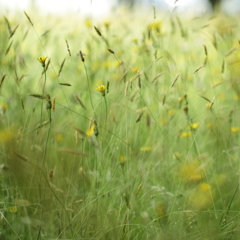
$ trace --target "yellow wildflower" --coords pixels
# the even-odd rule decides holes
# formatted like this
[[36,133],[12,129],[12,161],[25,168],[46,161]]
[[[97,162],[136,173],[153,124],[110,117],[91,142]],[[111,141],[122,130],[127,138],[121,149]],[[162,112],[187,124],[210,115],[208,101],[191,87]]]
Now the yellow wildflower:
[[160,30],[162,26],[162,22],[155,22],[149,25],[148,26],[148,30],[154,30],[158,33],[160,33]]
[[238,127],[232,127],[231,130],[232,133],[236,133],[240,131],[240,128]]
[[90,27],[92,26],[92,21],[90,20],[86,20],[85,22],[85,26]]
[[186,138],[191,136],[192,134],[192,132],[184,132],[181,134],[181,138]]
[[139,67],[135,67],[130,70],[134,73],[137,73],[138,72],[140,68]]
[[209,123],[208,122],[207,127],[208,129],[212,128],[213,124]]
[[205,182],[198,185],[197,189],[190,195],[189,199],[189,203],[191,208],[199,210],[203,210],[210,206],[212,202],[214,195],[212,188],[210,184]]
[[56,141],[58,142],[62,142],[63,141],[63,137],[62,134],[57,134],[56,137]]
[[200,168],[200,164],[197,160],[186,163],[183,163],[182,167],[180,169],[180,175],[181,179],[185,182],[197,182],[203,179],[204,175],[204,172],[202,168]]
[[105,91],[107,87],[107,86],[104,85],[100,85],[100,86],[96,88],[101,94],[102,92],[102,96],[105,96]]
[[104,21],[104,25],[107,29],[110,25],[110,22],[106,21],[105,23]]
[[166,212],[167,208],[166,204],[162,202],[159,202],[155,204],[155,213],[157,217],[161,222],[166,223],[166,222],[168,219],[167,210]]
[[94,134],[94,128],[95,128],[93,124],[88,130],[87,129],[86,135],[90,137],[91,136]]
[[210,110],[212,107],[213,103],[207,103],[206,106],[206,108]]
[[9,212],[14,213],[16,213],[18,210],[16,206],[12,207],[9,209]]
[[123,166],[124,165],[126,161],[126,157],[122,156],[120,156],[120,162]]
[[4,104],[1,104],[0,107],[0,115],[3,115],[7,108],[8,107]]
[[149,146],[147,147],[142,147],[141,146],[140,151],[142,151],[146,152],[151,150],[153,148]]
[[190,125],[191,129],[193,129],[194,130],[198,128],[199,124],[200,123],[194,123]]
[[137,38],[133,38],[135,39],[132,39],[133,44],[134,43],[138,43],[138,39]]
[[175,110],[171,109],[169,110],[168,111],[168,115],[172,116],[177,112]]
[[45,62],[47,58],[48,57],[38,57],[37,60],[41,63],[44,68],[45,66]]
[[0,143],[7,143],[11,141],[12,139],[13,141],[14,135],[13,131],[9,129],[4,129],[6,130],[1,130],[0,133]]
[[102,65],[104,68],[108,68],[111,67],[112,63],[110,61],[106,61],[102,63]]

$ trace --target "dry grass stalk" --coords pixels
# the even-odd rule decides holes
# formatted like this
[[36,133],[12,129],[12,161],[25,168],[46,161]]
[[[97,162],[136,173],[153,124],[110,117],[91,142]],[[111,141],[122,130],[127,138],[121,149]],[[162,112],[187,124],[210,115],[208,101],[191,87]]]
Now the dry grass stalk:
[[222,73],[224,73],[225,69],[225,60],[223,59],[221,70]]
[[131,97],[130,96],[130,101],[132,102],[136,99],[134,99],[137,94],[139,91],[139,89],[136,89],[133,93]]
[[128,93],[129,83],[130,82],[126,82],[125,91],[125,96],[129,95],[126,93]]
[[73,130],[74,129],[83,136],[86,136],[86,133],[82,130],[75,126],[72,126]]
[[94,128],[94,135],[97,136],[99,135],[98,126],[96,119],[93,120]]
[[231,126],[232,122],[233,111],[232,109],[229,113],[229,123]]
[[81,152],[77,151],[67,148],[59,148],[58,151],[65,152],[78,155],[83,156],[83,157],[87,155]]
[[146,115],[146,123],[147,127],[150,127],[152,122],[150,116],[149,112],[147,112]]
[[237,50],[237,48],[235,47],[231,49],[225,54],[225,58],[226,57],[230,56],[233,52]]
[[0,88],[1,88],[4,80],[7,75],[8,74],[4,74],[1,79],[0,84]]
[[153,65],[155,63],[162,58],[164,57],[162,56],[152,61],[150,65],[146,70],[147,73]]
[[16,31],[19,26],[20,25],[17,25],[12,32],[9,37],[9,39],[14,35]]
[[[9,33],[10,36],[12,35],[12,32],[10,24],[7,18],[4,16],[5,21],[7,25]],[[10,38],[9,36],[9,40]]]
[[99,30],[95,25],[94,28],[95,30],[99,36],[102,36],[101,32]]
[[52,99],[52,110],[54,113],[55,109],[55,106],[56,98],[55,95]]
[[86,110],[86,108],[82,101],[81,100],[77,95],[74,95],[74,96],[81,106]]
[[40,129],[41,128],[49,123],[49,120],[46,120],[48,121],[44,121],[43,123],[37,125],[36,129]]
[[22,76],[18,78],[17,80],[18,84],[24,77],[29,76],[26,74],[22,74],[24,75],[20,75]]
[[45,96],[38,94],[29,94],[27,95],[35,98],[42,99],[42,100],[47,98],[45,97],[47,96]]
[[[53,183],[49,182],[49,184],[54,191],[59,192],[63,194],[64,192],[64,191],[56,187]],[[66,210],[67,210],[67,209],[66,208]]]
[[70,57],[71,55],[71,53],[68,42],[65,38],[66,46],[67,44],[67,48],[69,55]]
[[171,87],[173,87],[178,79],[180,75],[181,74],[178,74],[173,81],[171,85]]
[[200,69],[204,67],[204,65],[202,65],[198,67],[193,73],[194,74],[200,70]]
[[163,107],[166,101],[166,94],[164,94],[162,101],[162,102]]
[[27,18],[32,26],[33,26],[33,24],[30,18],[26,12],[24,10],[24,13]]
[[154,77],[154,80],[153,78],[152,83],[156,81],[161,75],[162,77],[163,72],[160,73]]
[[145,71],[143,72],[145,73],[143,73],[145,77],[145,78],[148,82],[148,80],[149,79]]
[[136,194],[137,196],[139,194],[142,188],[142,184],[141,182],[137,189]]
[[188,117],[188,106],[186,105],[183,109],[183,110]]
[[11,42],[6,50],[5,55],[7,55],[11,48],[13,41],[11,41]]
[[176,19],[179,26],[181,32],[181,36],[184,37],[186,36],[186,34],[184,30],[183,29],[182,24],[178,16],[176,16]]
[[25,110],[23,101],[22,97],[20,97],[21,104],[24,114],[25,112]]
[[71,84],[67,83],[59,83],[59,85],[66,86],[73,86]]
[[53,170],[52,168],[49,173],[49,177],[51,181],[53,178],[54,178],[56,169],[56,165]]
[[66,59],[64,57],[64,59],[61,64],[58,74],[58,78],[60,75],[62,70]]
[[108,47],[108,51],[113,54],[115,54],[115,52],[109,48]]
[[47,99],[46,96],[45,96],[38,94],[29,94],[27,95],[35,98],[41,99],[44,100],[42,99]]
[[[215,84],[212,88],[214,88],[218,86],[223,83],[227,82],[227,80],[222,80],[224,81],[221,81]],[[210,100],[210,102],[211,102],[211,101]]]
[[107,81],[107,86],[106,87],[107,93],[109,93],[109,89],[110,83],[111,82]]
[[204,96],[200,95],[198,95],[207,101],[211,103],[211,100],[210,100]]
[[136,121],[136,123],[140,121],[143,114],[143,112],[140,112],[137,117],[135,121]]
[[50,64],[51,59],[49,57],[47,64],[46,62],[45,70],[46,72]]
[[209,110],[211,110],[216,98],[215,95],[212,101],[209,106]]
[[116,123],[116,118],[113,112],[111,111],[113,110],[110,110],[110,114],[114,123]]
[[156,20],[156,9],[155,5],[151,4],[153,9],[154,20],[155,18]]
[[141,79],[139,74],[138,79],[138,86],[140,90],[141,88]]
[[79,52],[82,63],[83,62],[85,61],[82,51],[80,50]]
[[203,45],[206,58],[208,55],[208,53],[206,45]]
[[18,153],[13,150],[13,152],[17,157],[26,162],[28,161],[28,159],[22,155]]

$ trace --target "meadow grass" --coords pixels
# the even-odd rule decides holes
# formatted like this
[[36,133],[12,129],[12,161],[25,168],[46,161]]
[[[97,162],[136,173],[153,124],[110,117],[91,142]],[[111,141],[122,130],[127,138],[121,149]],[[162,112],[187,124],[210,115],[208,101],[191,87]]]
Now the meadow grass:
[[159,239],[237,239],[240,233],[239,151],[240,117],[239,109],[240,87],[238,82],[240,54],[239,41],[239,19],[220,14],[200,18],[159,12],[151,13],[119,13],[106,19],[82,18],[71,16],[51,16],[29,11],[1,16],[0,23],[0,146],[1,166],[0,239]]

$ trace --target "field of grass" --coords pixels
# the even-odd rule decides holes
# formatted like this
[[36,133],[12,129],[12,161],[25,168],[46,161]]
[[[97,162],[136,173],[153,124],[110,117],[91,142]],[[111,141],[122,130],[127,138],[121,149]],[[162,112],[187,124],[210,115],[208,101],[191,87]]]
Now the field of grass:
[[145,240],[205,239],[237,239],[240,234],[240,193],[239,189],[240,161],[239,137],[240,131],[240,83],[240,32],[239,18],[232,18],[221,13],[199,18],[175,14],[156,12],[118,12],[107,19],[79,18],[72,16],[51,16],[29,11],[1,16],[0,21],[0,175],[1,180],[0,203],[0,240],[58,239]]

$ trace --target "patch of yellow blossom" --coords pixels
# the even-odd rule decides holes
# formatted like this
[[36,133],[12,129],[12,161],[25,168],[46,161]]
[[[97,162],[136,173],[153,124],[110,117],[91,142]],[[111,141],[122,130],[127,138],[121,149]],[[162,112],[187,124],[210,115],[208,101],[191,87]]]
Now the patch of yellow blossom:
[[158,21],[159,22],[155,22],[148,25],[148,30],[153,30],[157,32],[157,33],[161,33],[160,32],[162,26],[162,22]]
[[184,132],[181,134],[181,138],[187,138],[191,136],[192,136],[192,132]]
[[168,112],[168,115],[172,116],[177,112],[175,110],[171,109],[169,110],[168,110],[167,114]]
[[0,115],[3,115],[5,112],[7,108],[7,105],[5,104],[1,104],[0,107]]
[[123,166],[124,165],[126,161],[126,157],[125,157],[121,155],[120,158],[120,162]]
[[232,127],[231,130],[232,133],[236,133],[240,131],[240,127]]
[[14,136],[14,134],[12,130],[8,129],[3,129],[5,130],[0,130],[0,143],[7,143],[13,140]]
[[62,134],[57,134],[55,138],[56,138],[56,141],[60,143],[61,142],[63,141],[63,137]]
[[180,172],[179,170],[181,180],[185,182],[197,182],[203,179],[204,177],[204,172],[200,165],[199,161],[195,160],[190,162],[185,163],[184,162],[180,168]]
[[133,38],[135,39],[132,39],[132,42],[137,44],[138,43],[138,39],[137,38]]
[[91,27],[92,25],[92,21],[90,20],[86,20],[85,23],[86,28],[87,27]]
[[9,212],[14,213],[16,213],[18,210],[16,206],[12,207],[9,209]]
[[139,67],[135,67],[130,70],[134,73],[137,73],[138,72],[140,68]]
[[142,147],[141,146],[140,151],[142,151],[146,152],[152,150],[152,147],[148,146],[149,147]]
[[90,137],[91,136],[94,134],[94,130],[95,126],[93,125],[86,131],[86,135]]
[[195,130],[199,127],[199,123],[194,123],[190,125],[190,128],[194,130]]
[[203,210],[208,208],[212,204],[214,196],[214,193],[210,184],[205,182],[200,184],[199,184],[196,190],[192,192],[192,193],[189,197],[189,207],[195,210]]

